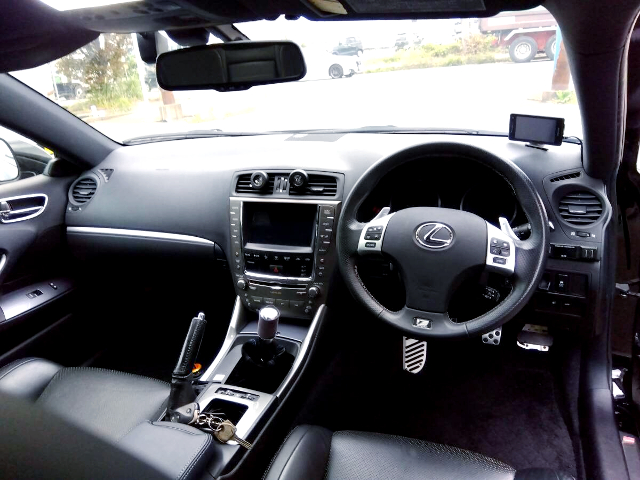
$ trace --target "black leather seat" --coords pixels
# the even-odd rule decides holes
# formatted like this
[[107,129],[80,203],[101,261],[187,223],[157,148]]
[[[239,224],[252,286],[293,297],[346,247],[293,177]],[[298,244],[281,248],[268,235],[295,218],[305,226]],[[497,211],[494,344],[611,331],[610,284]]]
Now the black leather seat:
[[166,407],[170,388],[167,383],[154,379],[110,370],[91,368],[65,368],[50,361],[37,358],[27,358],[13,362],[0,369],[0,392],[35,402],[47,411],[53,412],[64,419],[106,440],[117,441],[143,421],[157,421]]
[[350,431],[334,432],[317,426],[301,425],[292,431],[273,460],[263,480],[383,480],[391,479],[414,480],[570,480],[574,478],[548,469],[530,469],[517,471],[508,465],[494,459],[462,449],[398,436]]

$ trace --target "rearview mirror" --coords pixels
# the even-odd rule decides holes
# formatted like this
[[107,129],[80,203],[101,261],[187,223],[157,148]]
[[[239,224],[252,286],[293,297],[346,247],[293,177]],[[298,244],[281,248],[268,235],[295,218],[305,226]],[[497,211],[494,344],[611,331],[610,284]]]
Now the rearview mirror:
[[252,86],[295,81],[303,78],[306,73],[306,67],[302,53],[298,45],[289,41],[266,42],[239,41],[223,44],[217,44],[187,48],[161,54],[157,60],[156,74],[159,86],[166,90],[187,90],[210,89],[221,91],[244,90]]
[[0,139],[0,183],[16,180],[19,175],[19,169],[12,149],[6,141]]

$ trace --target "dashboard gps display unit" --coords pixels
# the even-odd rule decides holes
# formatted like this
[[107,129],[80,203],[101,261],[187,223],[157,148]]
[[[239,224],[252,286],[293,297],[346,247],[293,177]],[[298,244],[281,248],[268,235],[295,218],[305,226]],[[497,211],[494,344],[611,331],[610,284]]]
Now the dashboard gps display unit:
[[534,144],[561,145],[562,143],[564,131],[564,118],[533,116],[527,115],[511,114],[510,118],[509,135],[509,139],[517,141],[530,142]]

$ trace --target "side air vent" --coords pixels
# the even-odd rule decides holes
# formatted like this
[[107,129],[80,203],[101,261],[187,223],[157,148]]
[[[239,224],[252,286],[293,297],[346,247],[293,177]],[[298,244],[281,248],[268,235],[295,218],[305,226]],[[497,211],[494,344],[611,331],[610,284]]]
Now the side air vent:
[[581,176],[581,172],[577,171],[579,172],[573,172],[558,176],[550,179],[550,182],[557,182],[578,178]]
[[563,220],[571,225],[582,226],[588,226],[596,222],[602,216],[603,210],[603,205],[599,198],[595,195],[586,191],[575,191],[566,195],[560,200],[559,207],[559,212]]
[[98,180],[92,176],[87,177],[83,177],[75,181],[70,190],[70,201],[77,206],[84,205],[92,199],[96,192],[98,187]]
[[337,180],[335,177],[327,175],[309,174],[309,181],[305,189],[300,191],[294,190],[290,190],[290,196],[325,196],[332,197],[337,195]]
[[266,187],[260,190],[253,188],[251,184],[251,178],[252,174],[251,173],[247,174],[243,174],[239,175],[236,183],[236,187],[235,191],[239,194],[253,194],[268,195],[272,195],[274,190],[275,174],[269,174],[268,182]]

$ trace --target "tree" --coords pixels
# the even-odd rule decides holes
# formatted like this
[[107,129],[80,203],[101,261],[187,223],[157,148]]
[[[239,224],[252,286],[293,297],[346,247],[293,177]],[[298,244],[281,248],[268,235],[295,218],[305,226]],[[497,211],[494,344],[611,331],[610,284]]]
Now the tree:
[[108,33],[101,36],[83,47],[57,61],[55,66],[59,72],[67,77],[68,81],[81,80],[89,86],[89,93],[103,91],[133,77],[137,78],[136,65],[133,55],[133,43],[130,35]]

